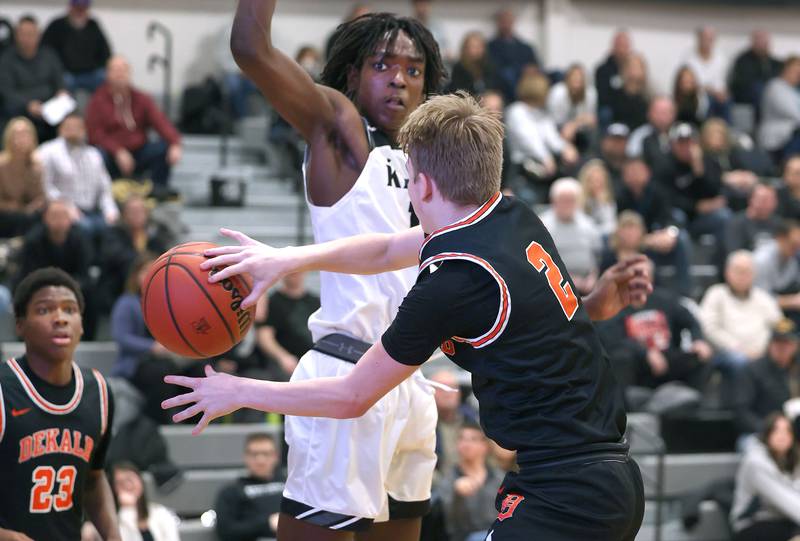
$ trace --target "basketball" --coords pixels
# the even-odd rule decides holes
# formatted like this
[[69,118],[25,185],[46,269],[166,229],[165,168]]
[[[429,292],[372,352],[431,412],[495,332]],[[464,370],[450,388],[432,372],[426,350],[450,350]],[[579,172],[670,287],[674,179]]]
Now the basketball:
[[154,339],[176,354],[191,358],[207,358],[225,353],[233,347],[247,334],[255,316],[255,308],[241,309],[241,303],[251,291],[251,283],[241,276],[235,276],[217,283],[208,283],[208,277],[219,269],[204,272],[199,265],[206,259],[202,252],[218,246],[208,242],[191,242],[176,246],[163,254],[151,265],[143,283],[142,298],[142,310],[146,325]]

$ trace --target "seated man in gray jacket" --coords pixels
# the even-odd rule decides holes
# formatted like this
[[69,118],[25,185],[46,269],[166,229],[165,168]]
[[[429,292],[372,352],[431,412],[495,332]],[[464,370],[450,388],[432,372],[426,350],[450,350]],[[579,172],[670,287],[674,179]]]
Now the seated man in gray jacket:
[[774,159],[782,160],[794,154],[800,153],[800,92],[797,87],[800,83],[800,56],[793,55],[786,59],[780,76],[772,79],[767,85],[762,98],[761,111],[761,124],[759,130],[758,137],[760,145],[771,153]]

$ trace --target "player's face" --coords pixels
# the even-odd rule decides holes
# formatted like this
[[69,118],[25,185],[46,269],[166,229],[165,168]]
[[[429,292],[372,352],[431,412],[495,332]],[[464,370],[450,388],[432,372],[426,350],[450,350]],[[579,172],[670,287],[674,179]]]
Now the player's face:
[[251,442],[247,447],[245,451],[245,464],[250,474],[255,477],[265,479],[269,478],[273,475],[278,459],[277,451],[273,443],[267,440],[257,440]]
[[72,354],[77,346],[83,333],[82,321],[79,304],[74,293],[69,288],[62,286],[47,286],[36,291],[31,298],[25,316],[17,321],[17,332],[25,343],[27,350],[56,361],[66,358],[71,360]]
[[389,133],[396,132],[409,114],[421,104],[423,99],[425,61],[422,53],[406,33],[400,32],[388,51],[386,42],[378,44],[376,53],[366,58],[360,71],[354,73],[350,85],[355,91],[355,102],[361,111],[373,124]]

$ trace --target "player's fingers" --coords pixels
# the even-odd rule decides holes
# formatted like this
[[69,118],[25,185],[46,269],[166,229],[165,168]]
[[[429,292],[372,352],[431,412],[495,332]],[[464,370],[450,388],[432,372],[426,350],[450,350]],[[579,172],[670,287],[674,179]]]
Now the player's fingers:
[[232,253],[237,253],[244,250],[248,248],[247,246],[237,245],[227,245],[225,246],[221,246],[204,250],[203,254],[207,257],[214,257],[220,255]]
[[190,388],[194,390],[198,383],[198,379],[184,376],[168,375],[164,377],[164,382],[169,384],[178,385],[184,387]]
[[210,377],[217,374],[217,373],[214,369],[211,364],[209,364],[205,366],[205,376]]
[[258,300],[265,292],[270,285],[265,282],[258,282],[254,287],[250,294],[242,301],[241,307],[245,309],[249,308],[251,306],[255,305]]
[[208,425],[212,419],[211,418],[208,412],[205,412],[201,419],[195,427],[191,433],[196,436],[202,433],[202,432]]
[[186,405],[197,401],[197,397],[195,392],[191,392],[176,396],[172,398],[162,401],[161,405],[162,409],[169,409]]
[[191,418],[195,416],[205,410],[200,404],[196,404],[172,416],[172,418],[175,423],[179,423],[183,421]]
[[242,245],[254,245],[259,243],[242,232],[225,228],[220,229],[221,234],[239,242]]
[[209,277],[209,281],[213,283],[218,282],[245,272],[247,272],[246,263],[242,261],[234,264],[226,267],[215,273]]
[[[200,266],[201,270],[208,270],[217,267],[226,267],[232,264],[238,263],[244,259],[247,256],[240,251],[239,252],[226,254],[215,256],[202,262]],[[242,249],[242,247],[240,246],[236,248]]]

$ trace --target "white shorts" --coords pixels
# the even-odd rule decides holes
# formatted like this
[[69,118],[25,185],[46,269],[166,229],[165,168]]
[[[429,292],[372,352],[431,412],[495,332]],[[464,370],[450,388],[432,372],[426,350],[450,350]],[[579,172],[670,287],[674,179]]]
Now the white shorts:
[[[288,475],[283,495],[282,511],[302,520],[331,529],[364,530],[374,521],[424,516],[429,508],[432,478],[436,462],[435,437],[437,414],[432,388],[418,371],[381,399],[361,418],[343,420],[326,418],[286,416],[285,436],[288,447]],[[312,350],[302,357],[290,381],[347,375],[356,365]]]

